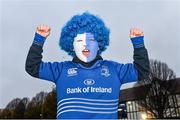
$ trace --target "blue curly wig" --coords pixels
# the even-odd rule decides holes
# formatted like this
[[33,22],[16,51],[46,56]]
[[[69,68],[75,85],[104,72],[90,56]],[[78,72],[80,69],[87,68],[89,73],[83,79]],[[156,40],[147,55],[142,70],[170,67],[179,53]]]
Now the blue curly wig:
[[74,57],[75,55],[75,53],[73,49],[73,44],[74,38],[78,35],[76,34],[91,33],[94,35],[95,40],[97,40],[99,47],[98,55],[99,54],[101,54],[106,48],[109,44],[109,35],[110,31],[105,25],[103,21],[98,17],[94,15],[89,13],[90,12],[85,12],[81,15],[76,15],[71,18],[65,25],[62,29],[61,31],[61,35],[59,44],[61,49],[64,50],[70,55]]

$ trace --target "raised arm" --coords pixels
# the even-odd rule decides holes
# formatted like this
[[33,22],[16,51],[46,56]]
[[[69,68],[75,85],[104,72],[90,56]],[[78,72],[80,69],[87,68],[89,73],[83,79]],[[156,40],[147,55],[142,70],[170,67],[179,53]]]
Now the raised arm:
[[25,68],[26,72],[30,74],[30,75],[34,77],[48,80],[54,82],[57,78],[60,72],[59,68],[61,68],[61,64],[60,64],[56,62],[52,63],[48,62],[43,62],[42,59],[43,45],[46,39],[50,34],[50,30],[51,30],[49,26],[45,25],[39,25],[36,30],[36,31],[33,43],[30,48],[26,61]]
[[137,28],[133,28],[130,30],[130,34],[129,35],[133,44],[134,50],[134,56],[133,54],[134,61],[134,65],[137,71],[138,76],[138,80],[140,80],[147,79],[149,74],[150,69],[149,62],[148,54],[146,49],[144,45],[144,35],[143,31]]
[[150,66],[149,68],[149,60],[147,51],[144,45],[144,36],[143,32],[139,29],[138,28],[134,28],[130,30],[130,34],[129,35],[133,45],[134,49],[134,53],[133,57],[134,61],[132,65],[132,63],[124,64],[118,64],[117,67],[118,75],[122,84],[130,82],[134,82],[138,80],[143,80],[147,78],[148,78]]

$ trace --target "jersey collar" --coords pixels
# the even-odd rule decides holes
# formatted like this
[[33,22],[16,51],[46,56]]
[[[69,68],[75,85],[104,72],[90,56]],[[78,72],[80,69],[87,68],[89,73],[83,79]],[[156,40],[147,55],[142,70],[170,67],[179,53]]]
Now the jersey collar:
[[95,59],[92,61],[87,63],[80,60],[77,56],[73,58],[72,62],[78,63],[83,67],[87,68],[91,68],[92,66],[96,65],[97,61],[102,60],[104,59],[99,55],[97,55]]

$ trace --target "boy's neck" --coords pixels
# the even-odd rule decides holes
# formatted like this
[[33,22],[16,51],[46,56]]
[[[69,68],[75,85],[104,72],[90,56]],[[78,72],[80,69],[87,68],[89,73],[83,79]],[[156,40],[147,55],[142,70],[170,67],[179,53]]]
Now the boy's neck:
[[80,60],[77,56],[74,57],[72,61],[78,63],[82,64],[84,67],[90,67],[94,65],[98,60],[103,60],[103,58],[99,55],[97,55],[95,59],[93,61],[89,62],[84,62]]

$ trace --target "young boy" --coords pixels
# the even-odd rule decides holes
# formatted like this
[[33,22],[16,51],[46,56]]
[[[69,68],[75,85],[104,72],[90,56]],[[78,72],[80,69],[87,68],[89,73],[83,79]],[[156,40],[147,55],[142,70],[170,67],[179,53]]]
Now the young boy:
[[61,33],[60,42],[60,47],[73,57],[73,61],[55,62],[43,62],[42,59],[43,45],[46,39],[50,33],[50,27],[45,25],[39,25],[37,28],[33,43],[29,51],[26,62],[26,71],[31,75],[38,78],[47,80],[55,83],[57,92],[57,119],[117,119],[118,107],[118,101],[120,93],[120,86],[125,83],[132,82],[145,79],[148,77],[149,69],[149,61],[147,51],[144,46],[144,34],[140,29],[136,28],[131,29],[129,35],[131,39],[134,49],[134,62],[130,64],[123,64],[108,60],[104,60],[100,55],[106,48],[109,44],[109,29],[105,25],[103,21],[98,17],[86,12],[80,15],[76,15],[71,18],[62,29]]

